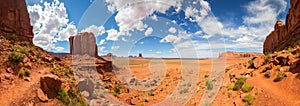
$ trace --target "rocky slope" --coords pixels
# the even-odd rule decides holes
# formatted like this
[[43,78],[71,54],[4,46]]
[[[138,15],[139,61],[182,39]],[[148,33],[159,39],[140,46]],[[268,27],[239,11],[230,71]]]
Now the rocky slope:
[[266,54],[271,53],[285,49],[290,46],[293,47],[300,44],[300,1],[298,0],[290,0],[290,8],[288,13],[286,17],[286,25],[282,25],[282,23],[280,20],[276,22],[276,23],[274,27],[274,31],[271,32],[267,37],[264,43],[264,45],[263,52]]
[[[32,26],[30,25],[30,21],[26,5],[25,0],[1,0],[0,3],[0,30],[1,36],[11,36],[9,35],[14,34],[19,37],[18,38],[19,41],[27,41],[30,43],[32,43],[33,34],[32,30]],[[1,33],[3,32],[7,32],[5,33]]]
[[227,51],[229,52],[223,52],[219,54],[219,58],[249,58],[259,56],[264,54],[258,53],[256,53],[252,52],[254,53],[248,52],[233,52]]

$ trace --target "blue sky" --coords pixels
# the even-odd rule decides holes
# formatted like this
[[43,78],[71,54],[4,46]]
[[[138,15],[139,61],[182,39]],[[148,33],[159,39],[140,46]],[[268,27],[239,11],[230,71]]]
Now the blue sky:
[[32,26],[34,27],[33,31],[35,35],[33,40],[34,44],[52,52],[69,52],[69,45],[68,38],[80,32],[93,32],[97,38],[96,42],[98,46],[99,55],[104,55],[110,52],[118,56],[137,55],[142,52],[144,57],[171,58],[196,58],[217,57],[220,52],[226,51],[249,52],[262,52],[262,47],[264,39],[273,29],[275,22],[279,19],[284,21],[289,7],[289,0],[193,0],[139,0],[141,1],[131,0],[127,1],[121,0],[26,0]]

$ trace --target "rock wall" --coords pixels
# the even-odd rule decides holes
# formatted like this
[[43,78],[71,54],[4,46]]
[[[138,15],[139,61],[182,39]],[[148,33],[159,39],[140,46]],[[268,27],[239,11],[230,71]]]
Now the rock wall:
[[264,43],[263,50],[264,54],[270,53],[281,50],[286,49],[286,47],[300,45],[300,0],[290,0],[290,8],[288,13],[286,17],[286,25],[282,25],[282,23],[281,21],[277,21],[274,27],[274,31],[271,32],[267,37]]
[[256,53],[252,52],[254,53],[248,52],[233,52],[229,51],[227,52],[223,52],[219,54],[219,58],[228,58],[226,59],[233,58],[248,58],[257,57],[263,54],[259,53]]
[[[8,34],[6,36],[13,33],[17,35],[20,41],[30,41],[31,44],[32,42],[33,34],[32,30],[32,26],[30,25],[30,21],[28,12],[25,0],[0,0],[0,32],[4,32]],[[1,35],[3,35],[2,33]]]
[[98,51],[96,43],[96,39],[93,33],[89,32],[83,32],[85,33],[80,33],[74,36],[72,36],[69,38],[70,48],[70,53],[74,55],[75,54],[82,55],[87,54],[91,56],[98,56]]

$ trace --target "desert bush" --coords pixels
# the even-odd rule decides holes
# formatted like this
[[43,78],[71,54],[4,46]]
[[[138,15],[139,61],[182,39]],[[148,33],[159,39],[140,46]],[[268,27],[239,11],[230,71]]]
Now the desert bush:
[[188,93],[189,91],[189,89],[187,88],[184,89],[179,92],[181,94]]
[[227,87],[228,90],[233,90],[234,86],[233,84],[228,84]]
[[232,92],[230,90],[228,93],[228,98],[232,97]]
[[268,53],[265,58],[264,64],[268,63],[269,61],[270,63],[271,57]]
[[297,52],[295,55],[296,58],[299,58],[300,56],[299,52],[298,54]]
[[20,69],[18,73],[19,77],[23,78],[25,74],[24,70],[21,69],[21,71]]
[[29,46],[29,42],[25,41],[23,41],[22,40],[21,45],[25,46]]
[[8,58],[9,61],[15,64],[20,63],[18,62],[22,62],[24,57],[20,54],[13,52],[12,52]]
[[24,71],[26,76],[30,76],[30,70],[28,68],[24,68]]
[[10,36],[9,34],[9,39],[12,40],[16,41],[17,39],[18,41],[18,36],[15,34],[11,34]]
[[244,84],[247,78],[245,77],[239,77],[236,81],[234,86],[233,89],[234,90],[236,91],[241,89],[241,88]]
[[248,85],[247,83],[243,85],[242,88],[243,92],[248,92],[252,91],[253,87],[253,85],[249,84]]
[[88,105],[84,99],[82,98],[79,90],[75,88],[71,88],[68,93],[65,89],[62,88],[58,93],[57,99],[58,98],[64,105],[69,106],[88,106]]
[[210,76],[206,74],[205,73],[204,78],[208,78]]
[[254,100],[254,98],[250,93],[248,94],[245,96],[244,96],[242,100],[244,101],[242,102],[246,102],[246,105],[250,105],[253,104]]
[[21,50],[20,48],[20,53],[25,54],[27,57],[29,54],[28,50],[27,50],[23,48]]
[[117,85],[114,89],[114,93],[113,91],[114,96],[119,96],[117,95],[121,94],[121,85]]
[[208,90],[209,90],[213,89],[213,85],[211,80],[207,80],[206,82],[206,86]]
[[288,47],[287,51],[288,49],[288,52],[290,52],[294,49],[291,47],[292,46]]
[[249,67],[247,68],[254,68],[254,60],[249,60],[248,63],[249,63]]
[[152,90],[151,89],[148,93],[149,96],[154,96],[154,94]]
[[274,81],[277,82],[282,80],[285,76],[286,75],[282,72],[278,72],[277,76]]
[[271,74],[271,71],[269,70],[267,70],[265,75],[263,75],[267,78],[270,78]]

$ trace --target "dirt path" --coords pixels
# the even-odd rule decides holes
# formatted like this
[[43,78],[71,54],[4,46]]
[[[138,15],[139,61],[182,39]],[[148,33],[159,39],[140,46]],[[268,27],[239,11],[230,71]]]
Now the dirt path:
[[[15,80],[16,80],[15,84],[8,89],[4,91],[3,90],[1,95],[0,93],[0,97],[1,103],[0,101],[0,106],[7,106],[11,104],[11,102],[12,102],[16,99],[24,97],[24,94],[29,92],[25,92],[33,89],[34,85],[38,84],[40,80],[40,78],[43,74],[45,72],[49,71],[49,69],[47,68],[40,68],[42,69],[31,70],[30,81],[24,81],[24,79],[20,79],[16,78]],[[41,73],[38,73],[39,70]]]
[[[254,86],[263,90],[263,94],[261,95],[265,95],[269,98],[271,98],[276,101],[273,101],[274,105],[278,105],[277,103],[288,106],[299,106],[300,104],[300,102],[299,95],[295,95],[294,93],[288,91],[292,89],[286,89],[289,87],[282,86],[277,83],[274,83],[272,80],[263,78],[253,78],[246,81],[248,82],[254,85]],[[257,77],[261,77],[263,76],[259,76]]]

